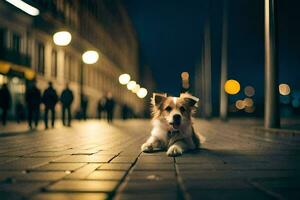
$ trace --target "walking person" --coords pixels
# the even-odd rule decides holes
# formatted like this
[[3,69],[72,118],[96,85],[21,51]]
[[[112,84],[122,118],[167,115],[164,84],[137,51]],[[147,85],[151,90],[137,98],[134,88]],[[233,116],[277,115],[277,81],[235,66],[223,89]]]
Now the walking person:
[[97,109],[98,117],[101,121],[101,119],[103,115],[104,112],[105,114],[105,108],[106,98],[104,98],[102,97],[98,102]]
[[[73,97],[73,92],[69,89],[69,85],[67,82],[66,87],[63,91],[61,95],[60,100],[62,104],[62,122],[64,126],[71,126],[71,122],[72,118],[71,113],[71,106],[73,102],[74,96]],[[67,121],[66,123],[65,115],[67,111]]]
[[82,96],[81,107],[82,119],[85,120],[87,119],[87,112],[88,102],[88,98],[84,95]]
[[25,95],[25,99],[27,104],[28,112],[28,124],[30,129],[32,129],[32,120],[34,123],[35,128],[39,127],[38,126],[40,115],[41,94],[41,92],[37,87],[35,82],[32,82],[31,84],[26,91]]
[[52,128],[54,128],[55,120],[55,108],[56,104],[58,101],[58,97],[55,89],[53,88],[52,83],[53,82],[49,82],[48,84],[48,88],[44,91],[42,98],[42,102],[43,102],[45,106],[45,110],[44,117],[45,128],[48,129],[48,115],[50,109],[51,115],[51,122]]
[[110,91],[107,95],[106,103],[105,106],[107,113],[107,121],[108,123],[112,123],[113,121],[114,114],[115,100],[114,100],[111,92]]
[[7,113],[10,107],[11,103],[11,95],[9,90],[7,86],[7,84],[3,84],[1,89],[0,90],[0,107],[2,110],[2,122],[3,126],[5,126],[7,121]]

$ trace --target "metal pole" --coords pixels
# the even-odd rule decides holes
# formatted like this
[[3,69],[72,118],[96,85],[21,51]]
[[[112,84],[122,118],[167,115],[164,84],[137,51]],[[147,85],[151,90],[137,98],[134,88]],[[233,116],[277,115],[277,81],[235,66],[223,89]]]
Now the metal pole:
[[221,68],[220,87],[220,118],[223,120],[227,120],[228,110],[228,96],[224,89],[224,86],[227,79],[228,57],[228,21],[227,8],[228,10],[227,3],[228,3],[227,0],[224,0],[223,3],[223,14],[222,33],[222,43],[221,62]]
[[278,65],[277,34],[277,13],[276,0],[265,0],[265,117],[264,124],[265,128],[280,128],[280,119],[278,103]]
[[204,106],[205,116],[206,118],[210,118],[212,114],[211,92],[211,34],[210,15],[210,2],[208,2],[207,17],[205,24],[204,37],[204,55],[205,81],[205,97]]

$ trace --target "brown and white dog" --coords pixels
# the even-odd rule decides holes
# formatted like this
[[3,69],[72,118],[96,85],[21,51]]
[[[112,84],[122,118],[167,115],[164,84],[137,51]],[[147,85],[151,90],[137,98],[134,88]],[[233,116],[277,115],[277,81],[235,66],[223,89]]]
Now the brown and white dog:
[[205,141],[204,137],[195,133],[192,122],[192,115],[195,111],[197,107],[197,103],[199,99],[187,93],[183,93],[178,97],[168,97],[167,94],[162,94],[154,93],[152,99],[152,112],[153,116],[152,121],[153,129],[152,127],[151,135],[145,143],[141,147],[142,152],[152,152],[156,149],[167,150],[167,156],[177,156],[181,154],[186,151],[195,149],[199,147],[201,142],[202,143]]

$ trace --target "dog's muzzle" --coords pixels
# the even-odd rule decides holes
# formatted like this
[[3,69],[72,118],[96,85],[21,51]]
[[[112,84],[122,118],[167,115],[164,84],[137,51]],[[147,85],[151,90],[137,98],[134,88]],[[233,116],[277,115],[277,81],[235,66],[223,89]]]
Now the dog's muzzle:
[[173,127],[174,129],[178,129],[181,123],[181,115],[177,114],[173,116],[173,121],[174,122],[170,123]]

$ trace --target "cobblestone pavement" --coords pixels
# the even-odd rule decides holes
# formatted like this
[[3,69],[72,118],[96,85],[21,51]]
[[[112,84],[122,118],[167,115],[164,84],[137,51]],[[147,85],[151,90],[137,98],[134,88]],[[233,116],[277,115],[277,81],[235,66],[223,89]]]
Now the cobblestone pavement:
[[140,146],[148,136],[151,127],[148,120],[134,120],[125,122],[120,121],[111,126],[99,121],[78,122],[71,128],[59,128],[45,131],[27,132],[22,134],[2,135],[0,139],[0,199],[8,199],[59,200],[70,199],[74,200],[119,199],[222,199],[300,199],[300,144],[300,136],[296,134],[280,134],[280,132],[270,133],[256,129],[251,126],[226,123],[215,121],[199,121],[195,122],[196,130],[206,136],[207,140],[202,149],[196,152],[191,152],[176,158],[167,157],[164,151],[148,154],[140,153]]

